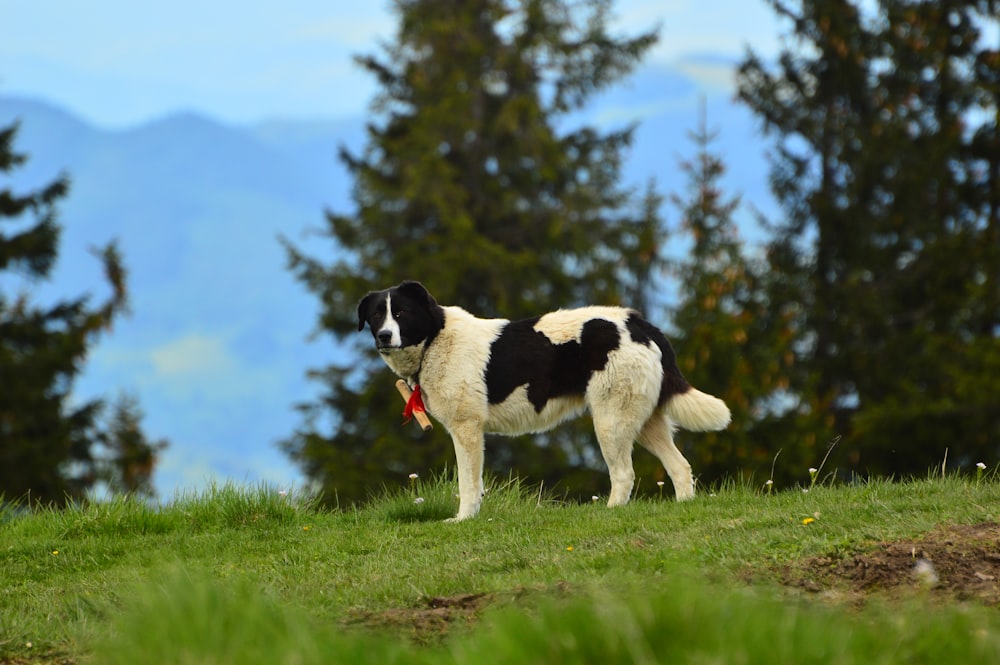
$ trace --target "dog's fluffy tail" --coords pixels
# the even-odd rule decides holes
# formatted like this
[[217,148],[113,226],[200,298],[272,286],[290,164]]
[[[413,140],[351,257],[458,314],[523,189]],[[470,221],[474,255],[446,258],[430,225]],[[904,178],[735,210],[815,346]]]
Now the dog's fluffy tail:
[[720,399],[689,386],[687,391],[672,396],[665,406],[666,415],[675,423],[682,428],[689,431],[716,431],[724,429],[729,423],[731,419],[730,411],[726,404]]

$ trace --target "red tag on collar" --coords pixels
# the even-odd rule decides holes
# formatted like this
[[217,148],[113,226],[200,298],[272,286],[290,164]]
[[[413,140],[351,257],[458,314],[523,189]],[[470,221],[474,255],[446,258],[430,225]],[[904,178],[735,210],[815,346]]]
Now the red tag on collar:
[[403,411],[404,424],[409,423],[412,418],[414,412],[425,412],[425,407],[422,399],[420,386],[415,384],[412,393],[407,401]]

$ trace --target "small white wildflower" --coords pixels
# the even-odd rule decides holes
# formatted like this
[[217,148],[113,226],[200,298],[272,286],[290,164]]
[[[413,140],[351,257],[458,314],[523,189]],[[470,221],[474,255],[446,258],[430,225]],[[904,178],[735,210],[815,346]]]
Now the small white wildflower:
[[986,468],[986,465],[982,462],[978,462],[976,465],[978,469],[983,470],[987,469]]
[[599,497],[595,495],[591,497],[591,499],[594,503],[595,502],[599,501]]
[[767,486],[772,486],[773,484],[773,480],[769,479],[765,482],[766,487]]
[[808,470],[808,471],[810,475],[815,475],[817,472],[818,474],[818,469],[814,468],[815,467],[810,467]]
[[664,481],[657,481],[657,483],[656,483],[658,487],[663,487],[664,485]]
[[277,493],[282,497],[287,496],[288,493],[287,490],[281,490]]
[[414,503],[417,504],[421,504],[426,500],[422,497],[418,497],[414,499]]
[[412,473],[407,477],[411,480],[415,480],[419,478],[418,474],[416,473]]

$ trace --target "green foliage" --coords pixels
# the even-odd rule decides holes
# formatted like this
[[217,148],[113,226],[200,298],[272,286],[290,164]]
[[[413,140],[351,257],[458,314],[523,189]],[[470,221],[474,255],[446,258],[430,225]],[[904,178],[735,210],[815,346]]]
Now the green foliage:
[[[100,421],[101,401],[77,403],[70,399],[73,382],[91,346],[126,307],[125,270],[115,243],[93,251],[101,262],[112,295],[94,308],[88,296],[46,304],[33,302],[31,288],[48,277],[57,257],[60,227],[57,222],[57,203],[68,194],[69,181],[65,175],[36,191],[21,195],[7,188],[0,191],[0,271],[7,271],[0,285],[0,498],[59,504],[81,498],[99,480],[120,479],[137,490],[147,483],[153,460],[149,459],[143,482],[128,467],[147,445],[138,429],[136,405],[121,405],[109,432],[103,430]],[[8,173],[27,159],[13,150],[17,125],[0,129],[0,171]],[[107,454],[100,454],[101,446],[108,447]]]
[[869,11],[848,0],[803,0],[793,3],[769,2],[791,27],[789,44],[772,67],[750,52],[739,71],[739,96],[759,115],[776,140],[771,184],[786,213],[769,243],[768,301],[791,320],[796,334],[789,347],[795,354],[789,393],[796,399],[790,421],[804,447],[842,435],[849,469],[858,473],[911,473],[927,467],[949,448],[955,463],[967,465],[998,450],[1000,423],[995,417],[997,389],[996,360],[1000,346],[1000,136],[997,125],[999,52],[986,36],[1000,28],[995,0],[885,1]]
[[124,392],[114,403],[102,440],[105,449],[100,477],[113,493],[138,495],[151,498],[155,493],[152,483],[152,475],[157,459],[157,454],[168,446],[165,440],[150,442],[141,427],[143,415],[136,396]]
[[596,591],[589,597],[550,603],[535,613],[508,611],[493,620],[489,634],[461,641],[456,650],[455,663],[594,663],[598,662],[659,663],[900,663],[975,662],[1000,656],[1000,641],[986,635],[987,627],[995,625],[996,617],[981,612],[970,615],[954,608],[929,614],[915,604],[905,610],[906,619],[899,622],[897,613],[878,606],[854,615],[757,591],[707,590],[687,580],[666,577],[660,587],[637,590],[627,595]]
[[389,521],[415,522],[440,521],[451,517],[457,512],[458,502],[451,483],[445,482],[446,478],[440,476],[428,482],[422,479],[415,473],[408,477],[407,490],[401,493],[398,487],[392,486],[384,488],[383,493],[372,501],[369,507],[373,513]]
[[176,574],[150,586],[116,623],[119,638],[102,643],[98,655],[102,663],[133,663],[154,652],[159,663],[320,663],[339,662],[414,665],[424,663],[593,663],[597,662],[660,663],[744,662],[749,663],[990,663],[1000,656],[997,616],[987,610],[946,608],[931,613],[915,603],[905,606],[903,621],[897,612],[877,605],[852,616],[842,611],[784,599],[767,592],[706,590],[688,580],[666,577],[659,588],[622,591],[595,589],[566,601],[548,601],[530,613],[520,609],[491,613],[485,620],[487,626],[454,640],[449,646],[417,649],[397,635],[373,636],[352,634],[321,625],[298,608],[283,606],[248,583],[223,586],[192,574]]
[[[400,507],[413,505],[413,493],[445,503],[455,491],[455,480],[444,476],[401,483],[359,510],[326,511],[309,494],[283,494],[266,486],[217,485],[160,506],[125,498],[53,509],[11,511],[0,515],[0,662],[136,662],[155,652],[158,662],[440,662],[590,662],[601,659],[697,662],[877,662],[985,662],[996,660],[998,625],[995,610],[970,603],[928,602],[918,589],[887,605],[873,598],[862,611],[855,603],[778,591],[782,568],[805,557],[848,555],[882,541],[921,534],[940,524],[972,524],[999,518],[1000,486],[995,468],[979,478],[951,475],[897,483],[878,481],[846,486],[825,481],[812,485],[804,468],[799,486],[780,486],[769,495],[747,480],[725,482],[685,504],[646,498],[612,511],[599,504],[567,505],[514,480],[492,481],[480,518],[457,524],[418,520]],[[419,647],[400,635],[422,616],[434,616],[429,600],[466,594],[488,594],[490,609],[474,624],[426,628]],[[391,634],[373,633],[366,626],[394,628]]]
[[[333,644],[323,644],[323,634],[304,613],[282,607],[245,579],[222,586],[201,572],[179,569],[147,584],[147,588],[136,595],[116,624],[117,638],[107,640],[98,648],[98,661],[104,663],[133,663],[155,654],[158,663],[198,663],[203,665],[241,663],[299,663],[364,662],[358,653],[343,652],[330,630],[326,637]],[[385,650],[385,646],[370,645],[372,656]]]
[[[463,306],[479,316],[524,317],[579,303],[622,303],[643,293],[659,256],[658,197],[651,186],[643,198],[619,185],[622,153],[631,140],[632,128],[604,134],[590,127],[565,129],[592,94],[628,73],[656,38],[654,32],[624,38],[608,33],[610,2],[603,0],[469,0],[444,4],[433,0],[401,0],[395,3],[399,31],[382,56],[361,56],[356,61],[377,79],[381,90],[374,103],[367,145],[360,155],[343,150],[340,156],[354,177],[355,213],[327,215],[327,232],[341,253],[329,266],[287,243],[291,269],[321,301],[321,328],[341,340],[357,337],[356,305],[366,292],[409,279],[421,280],[443,304]],[[351,346],[361,361],[312,373],[326,388],[318,403],[301,406],[305,422],[283,445],[308,476],[323,485],[327,498],[346,503],[365,500],[378,485],[439,468],[452,456],[450,440],[443,431],[424,436],[400,426],[400,410],[389,372],[374,358],[368,338]],[[502,475],[515,466],[520,474],[588,496],[605,485],[595,467],[593,436],[583,428],[568,427],[544,438],[542,447],[501,438],[488,444],[487,465]]]

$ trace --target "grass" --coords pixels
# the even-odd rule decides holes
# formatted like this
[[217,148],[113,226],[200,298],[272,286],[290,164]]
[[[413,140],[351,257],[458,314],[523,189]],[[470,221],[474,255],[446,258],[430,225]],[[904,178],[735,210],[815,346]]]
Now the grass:
[[[481,662],[719,662],[766,663],[1000,662],[1000,613],[974,603],[938,602],[930,613],[919,589],[902,598],[849,606],[797,595],[778,586],[779,571],[808,557],[845,556],[879,541],[913,537],[940,525],[1000,521],[1000,482],[992,472],[981,478],[937,477],[900,483],[877,481],[849,486],[824,484],[769,493],[745,484],[725,483],[684,504],[650,498],[610,511],[601,504],[565,505],[511,480],[492,483],[479,518],[458,524],[441,523],[456,510],[455,484],[448,478],[406,481],[365,509],[328,513],[307,497],[282,495],[272,488],[222,485],[156,507],[124,498],[58,510],[0,513],[0,663],[144,663],[152,653],[160,663]],[[486,610],[447,615],[430,609],[429,599],[460,597],[487,593]],[[371,626],[392,627],[390,637]]]

